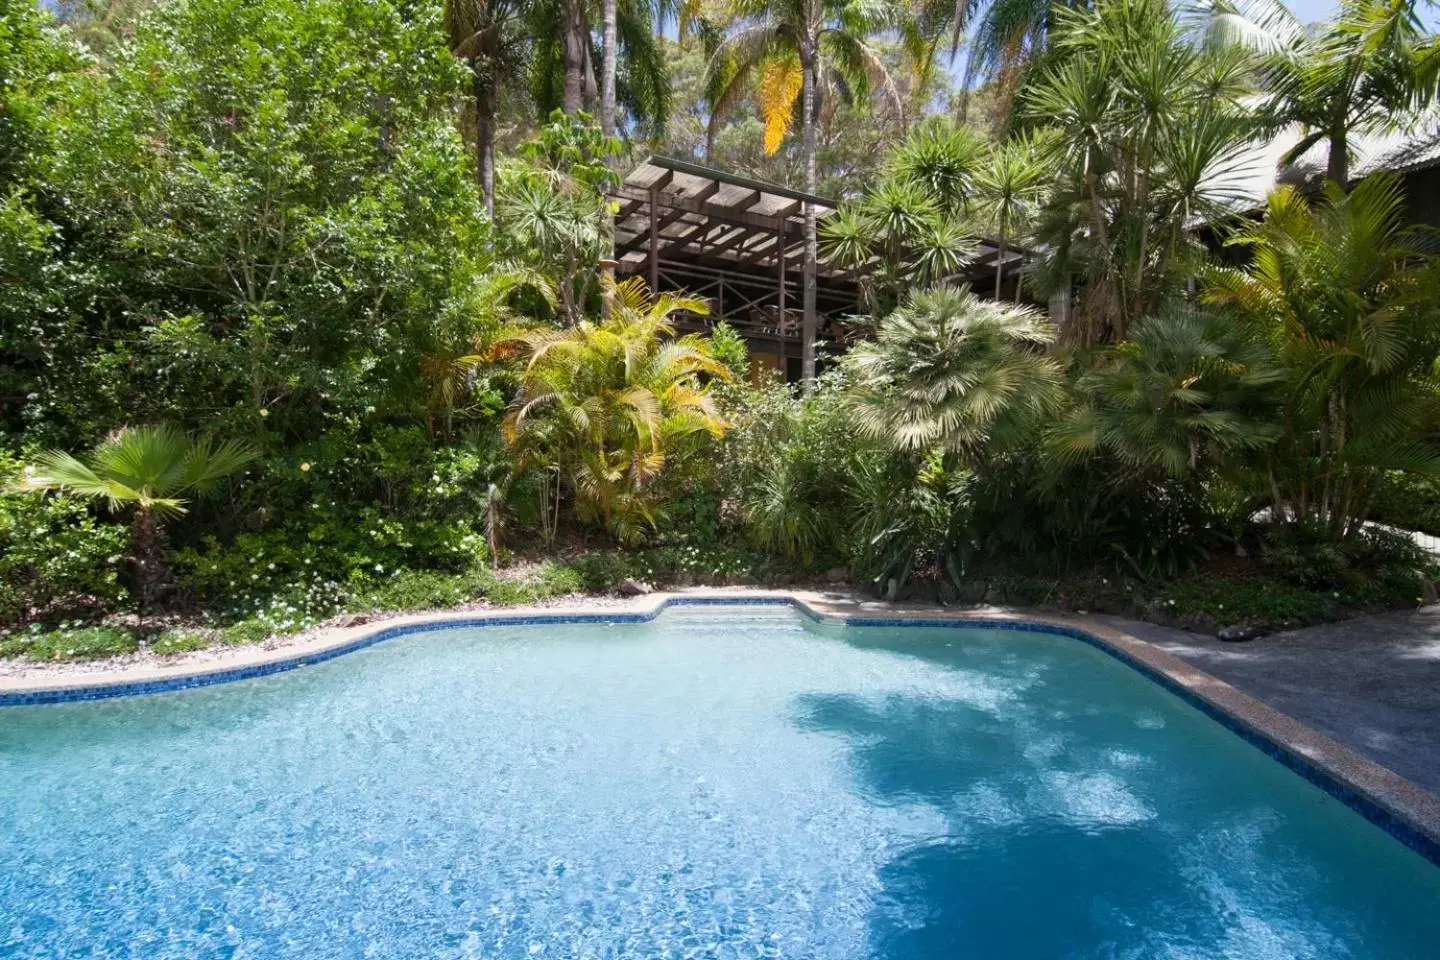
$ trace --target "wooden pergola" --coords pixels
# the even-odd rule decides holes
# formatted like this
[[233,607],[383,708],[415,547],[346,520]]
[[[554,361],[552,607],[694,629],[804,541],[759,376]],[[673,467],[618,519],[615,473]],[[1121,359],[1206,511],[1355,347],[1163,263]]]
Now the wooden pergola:
[[[681,317],[680,327],[702,331],[717,319],[727,320],[755,349],[778,356],[781,369],[800,354],[805,203],[811,204],[821,219],[836,211],[837,201],[676,159],[652,156],[633,169],[613,195],[618,207],[615,217],[615,259],[617,275],[645,277],[652,290],[683,291],[711,302],[710,318]],[[840,318],[860,312],[860,282],[875,264],[843,269],[822,260],[817,263],[816,328],[821,339],[844,341]],[[986,241],[963,271],[951,280],[970,283],[982,294],[993,291],[997,245]],[[1015,250],[1006,252],[1006,274],[1029,262],[1026,252]]]

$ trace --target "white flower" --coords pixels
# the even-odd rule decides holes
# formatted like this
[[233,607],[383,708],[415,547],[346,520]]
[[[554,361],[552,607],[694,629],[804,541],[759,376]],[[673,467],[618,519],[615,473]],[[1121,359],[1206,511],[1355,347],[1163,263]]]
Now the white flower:
[[267,408],[259,408],[259,414],[261,418],[266,418],[269,416],[269,412]]

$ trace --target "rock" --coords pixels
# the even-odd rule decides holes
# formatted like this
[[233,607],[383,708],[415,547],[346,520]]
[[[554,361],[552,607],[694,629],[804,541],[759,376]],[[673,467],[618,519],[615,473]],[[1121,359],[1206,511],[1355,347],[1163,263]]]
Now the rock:
[[829,570],[826,574],[826,579],[829,583],[836,584],[845,582],[848,578],[848,572],[845,568],[837,567]]
[[1006,592],[1000,583],[996,582],[988,584],[982,597],[982,602],[989,605],[998,605],[1006,602]]
[[649,594],[654,591],[650,584],[630,578],[627,578],[618,585],[618,591],[622,596],[631,597],[635,597]]
[[348,628],[358,626],[370,622],[373,618],[372,614],[364,613],[343,615],[333,622],[335,626],[341,628]]
[[1218,631],[1217,637],[1222,641],[1229,642],[1247,642],[1259,638],[1268,632],[1264,625],[1249,623],[1232,624]]

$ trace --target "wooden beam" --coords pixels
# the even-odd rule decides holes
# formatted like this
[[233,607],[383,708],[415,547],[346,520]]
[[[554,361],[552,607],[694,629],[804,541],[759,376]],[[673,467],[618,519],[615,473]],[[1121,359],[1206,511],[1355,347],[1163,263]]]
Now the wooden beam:
[[[712,257],[731,248],[738,241],[742,242],[746,238],[756,235],[756,232],[745,227],[726,224],[718,224],[722,232],[714,238],[717,240],[724,239],[724,243],[717,247],[705,249],[702,242],[698,251],[702,257]],[[667,255],[673,255],[685,252],[699,237],[688,238],[683,242],[672,243],[665,251]]]
[[[652,216],[651,221],[651,231],[662,231],[669,225],[692,211],[683,207],[673,206],[657,224]],[[719,184],[712,182],[696,194],[693,199],[703,202],[719,190]],[[625,243],[623,248],[617,250],[617,257],[640,247],[642,241],[640,235]],[[664,205],[669,205],[668,201],[679,198],[673,197],[661,197],[660,202]]]
[[[685,197],[671,196],[666,198],[667,205],[680,208],[719,220],[729,221],[738,226],[745,226],[768,231],[774,231],[784,229],[787,235],[794,233],[798,238],[803,232],[803,226],[790,224],[769,216],[744,211],[730,212],[726,208]],[[621,195],[627,197],[633,194],[635,188],[621,187]]]
[[649,243],[649,282],[650,292],[652,296],[658,291],[659,267],[658,246],[659,234],[657,226],[657,200],[658,190],[652,186],[648,193],[650,226],[648,239]]
[[748,210],[759,202],[763,198],[764,194],[758,190],[752,192],[735,203],[731,204],[715,204],[716,208],[725,210],[727,212],[742,212]]
[[748,256],[735,262],[735,266],[750,266],[770,257],[786,247],[781,234],[778,230],[773,234],[775,242],[755,247]]

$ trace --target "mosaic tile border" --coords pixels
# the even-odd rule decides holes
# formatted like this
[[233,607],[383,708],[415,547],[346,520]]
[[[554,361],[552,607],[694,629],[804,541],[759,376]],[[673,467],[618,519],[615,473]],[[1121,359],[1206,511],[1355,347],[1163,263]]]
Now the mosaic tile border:
[[1339,801],[1435,865],[1440,867],[1440,799],[1214,678],[1137,639],[1100,624],[1008,615],[891,615],[846,609],[820,599],[792,593],[758,593],[728,595],[660,595],[645,610],[602,609],[465,616],[436,616],[375,628],[352,628],[338,641],[248,664],[145,679],[27,687],[0,682],[0,707],[70,703],[179,691],[272,675],[331,660],[397,637],[440,630],[501,626],[651,622],[671,607],[791,606],[814,622],[851,627],[973,628],[1041,633],[1075,639],[1104,652],[1153,681]]

